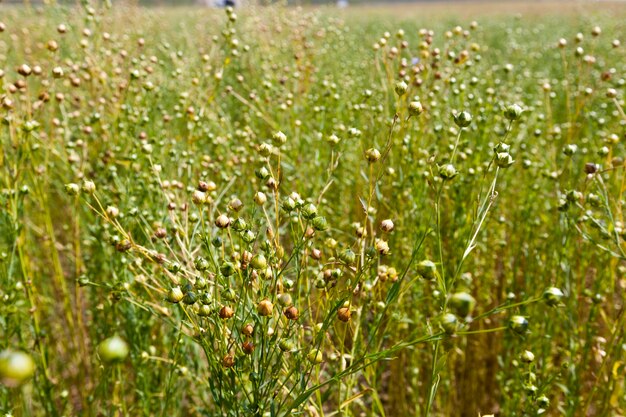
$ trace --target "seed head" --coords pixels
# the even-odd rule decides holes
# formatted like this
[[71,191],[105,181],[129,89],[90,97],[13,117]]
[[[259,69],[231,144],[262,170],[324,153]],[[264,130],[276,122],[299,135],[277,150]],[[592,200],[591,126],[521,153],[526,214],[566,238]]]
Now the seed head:
[[453,117],[454,121],[458,127],[464,128],[470,125],[472,121],[472,115],[467,111],[463,111],[452,115],[454,116]]
[[272,141],[273,140],[275,145],[279,147],[282,145],[286,143],[287,139],[286,135],[283,132],[279,131],[275,133],[274,133],[272,137]]
[[390,219],[384,219],[380,224],[380,229],[385,232],[389,233],[389,232],[393,231],[394,227],[394,224],[392,220]]
[[417,266],[417,271],[420,276],[425,279],[429,280],[433,280],[438,277],[438,273],[437,268],[435,263],[429,260],[422,260]]
[[257,307],[257,311],[260,316],[268,316],[272,314],[273,310],[273,305],[269,300],[265,299],[259,303]]
[[520,356],[521,361],[528,364],[534,362],[535,356],[531,351],[525,350]]
[[98,353],[101,360],[106,363],[121,362],[127,357],[129,352],[129,348],[126,342],[120,337],[116,335],[105,340],[100,343],[98,347]]
[[219,313],[219,317],[222,319],[226,320],[232,318],[234,315],[234,311],[231,307],[227,306],[223,306],[220,310]]
[[473,311],[476,304],[476,300],[469,294],[465,292],[459,292],[452,295],[449,300],[449,305],[455,312],[455,313],[461,317],[466,317],[470,315]]
[[215,225],[219,228],[223,229],[228,228],[231,222],[230,218],[227,215],[223,214],[219,216],[218,216],[216,220],[215,221]]
[[523,316],[515,315],[510,318],[509,323],[509,328],[514,332],[518,334],[522,334],[526,332],[529,324],[527,319]]
[[285,308],[284,315],[290,320],[297,320],[299,317],[299,312],[297,308],[293,306],[291,306],[286,309]]
[[31,378],[35,374],[36,366],[31,356],[24,352],[8,349],[0,352],[0,382],[9,387],[18,387]]
[[308,353],[307,358],[312,364],[319,364],[323,362],[323,353],[318,349],[313,349]]
[[350,321],[351,317],[351,311],[349,307],[342,307],[338,309],[337,314],[338,319],[343,322],[347,322]]
[[402,96],[403,95],[407,92],[408,88],[408,85],[403,81],[398,81],[395,85],[395,91],[398,96]]
[[513,121],[519,119],[523,112],[523,109],[517,104],[514,104],[507,106],[504,111],[504,115],[508,120]]
[[184,294],[179,286],[177,286],[170,289],[167,296],[167,300],[172,303],[178,303],[184,298]]
[[90,180],[84,180],[82,186],[82,191],[88,194],[92,194],[95,192],[96,188],[96,186],[94,182]]
[[256,204],[260,206],[264,205],[267,200],[267,199],[266,195],[262,192],[257,192],[254,197],[254,200]]
[[242,329],[242,332],[244,335],[249,337],[253,335],[254,331],[254,327],[253,325],[248,323],[249,324],[244,325]]
[[422,105],[421,102],[417,101],[412,101],[411,103],[410,101],[408,108],[409,114],[410,116],[414,116],[416,117],[422,114],[424,110]]
[[366,149],[365,156],[369,163],[374,163],[377,162],[381,157],[381,152],[374,148],[371,148],[367,150]]
[[233,355],[229,354],[228,354],[224,356],[222,360],[222,366],[225,368],[230,368],[234,366],[235,364],[235,359]]
[[550,287],[544,291],[543,296],[544,301],[550,306],[558,306],[561,302],[564,296],[563,292],[558,288],[554,287]]
[[245,354],[249,355],[253,353],[255,348],[255,346],[253,342],[249,341],[244,341],[242,344],[242,349]]
[[444,164],[438,168],[438,172],[440,177],[445,180],[450,180],[457,176],[459,174],[453,164]]

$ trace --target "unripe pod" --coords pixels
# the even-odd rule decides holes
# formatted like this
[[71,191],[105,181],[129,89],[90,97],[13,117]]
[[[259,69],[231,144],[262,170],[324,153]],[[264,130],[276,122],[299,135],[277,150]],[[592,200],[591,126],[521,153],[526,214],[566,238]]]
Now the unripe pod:
[[301,210],[302,216],[306,219],[310,220],[314,219],[317,215],[317,207],[313,204],[312,203],[305,205]]
[[389,246],[387,242],[381,239],[377,239],[375,243],[375,247],[377,251],[379,254],[384,256],[389,254],[390,250]]
[[256,254],[252,259],[250,263],[250,264],[254,269],[259,270],[265,270],[267,267],[267,261],[264,255],[262,254]]
[[338,319],[343,322],[347,322],[350,321],[351,317],[351,311],[349,307],[342,307],[338,309],[337,314]]
[[365,155],[366,159],[371,163],[377,162],[381,157],[381,152],[374,148],[369,148],[371,149],[366,150]]
[[425,279],[430,280],[435,280],[438,276],[438,272],[435,263],[429,260],[422,260],[417,266],[417,271],[420,276]]
[[340,254],[339,255],[339,259],[347,264],[353,264],[356,260],[356,255],[352,250],[348,248]]
[[313,349],[308,353],[307,358],[312,364],[319,364],[323,362],[323,353],[318,349]]
[[458,327],[458,320],[457,318],[454,314],[450,313],[446,313],[441,317],[441,321],[440,322],[441,326],[446,333],[451,334],[455,333]]
[[414,101],[409,103],[408,109],[409,113],[410,116],[414,116],[416,117],[422,114],[424,110],[422,104],[418,101]]
[[545,395],[541,395],[541,396],[537,398],[537,404],[540,409],[544,409],[544,410],[549,407],[550,403],[550,400]]
[[260,316],[268,316],[272,314],[273,309],[273,305],[269,300],[265,299],[259,303],[257,307],[257,311]]
[[0,381],[7,386],[12,387],[16,387],[21,385],[33,376],[36,368],[35,363],[31,357],[31,356],[23,352],[8,349],[0,352]]
[[398,96],[400,96],[404,95],[407,91],[408,89],[408,85],[403,81],[398,81],[395,85],[395,91]]
[[466,317],[472,314],[476,304],[476,300],[469,294],[465,292],[460,292],[454,294],[450,297],[449,304],[451,308],[455,311],[455,313],[461,317]]
[[283,132],[279,131],[275,133],[274,133],[272,137],[273,140],[276,146],[280,146],[286,143],[287,139],[286,135]]
[[564,296],[563,292],[558,288],[554,287],[550,287],[544,291],[543,296],[544,301],[550,306],[556,306],[560,304],[561,300]]
[[516,104],[512,104],[512,105],[507,106],[504,111],[504,115],[508,120],[512,121],[516,120],[520,118],[523,112],[523,110],[520,106]]
[[264,205],[267,200],[267,199],[266,195],[262,192],[257,192],[254,197],[254,200],[256,204],[260,206]]
[[534,354],[531,352],[527,350],[525,350],[521,355],[520,357],[521,361],[528,364],[533,362],[535,358]]
[[518,334],[522,334],[526,332],[529,324],[527,319],[526,318],[522,316],[517,315],[510,318],[509,323],[509,328],[513,331]]
[[462,128],[466,127],[470,125],[472,121],[472,116],[469,112],[465,111],[461,112],[453,115],[454,122],[460,127]]
[[170,289],[167,296],[167,300],[172,303],[177,303],[181,301],[184,297],[184,295],[180,287],[178,286],[177,286]]
[[444,164],[438,168],[438,172],[440,177],[445,180],[450,180],[457,176],[459,174],[453,164]]
[[279,342],[279,347],[281,351],[285,352],[294,351],[295,349],[294,343],[290,340],[288,339],[281,339]]
[[504,152],[502,153],[497,153],[496,156],[495,160],[498,167],[503,168],[507,168],[513,164],[515,162],[512,157],[508,152]]
[[326,218],[322,216],[317,216],[312,220],[311,224],[313,228],[317,231],[323,231],[328,229],[328,224]]
[[102,361],[106,363],[110,363],[123,361],[127,357],[129,350],[127,343],[119,336],[116,335],[101,342],[98,347],[98,353]]

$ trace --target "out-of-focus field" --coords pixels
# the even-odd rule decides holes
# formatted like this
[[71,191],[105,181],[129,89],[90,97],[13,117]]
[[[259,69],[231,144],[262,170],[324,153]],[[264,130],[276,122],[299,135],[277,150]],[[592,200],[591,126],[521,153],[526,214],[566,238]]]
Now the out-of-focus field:
[[8,416],[128,415],[261,416],[622,416],[626,413],[625,226],[624,219],[626,108],[626,5],[615,2],[467,2],[378,6],[209,9],[112,7],[86,2],[77,8],[0,6],[0,411]]

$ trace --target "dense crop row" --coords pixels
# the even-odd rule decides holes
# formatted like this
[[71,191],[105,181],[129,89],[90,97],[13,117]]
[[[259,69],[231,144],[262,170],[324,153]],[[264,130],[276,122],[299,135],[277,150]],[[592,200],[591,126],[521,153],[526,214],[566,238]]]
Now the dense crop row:
[[0,351],[0,411],[14,415],[426,416],[529,415],[612,416],[626,413],[625,350],[626,229],[623,219],[626,57],[618,39],[625,27],[617,17],[491,18],[481,22],[425,22],[360,14],[337,17],[334,11],[281,10],[169,11],[87,7],[83,10],[0,8]]

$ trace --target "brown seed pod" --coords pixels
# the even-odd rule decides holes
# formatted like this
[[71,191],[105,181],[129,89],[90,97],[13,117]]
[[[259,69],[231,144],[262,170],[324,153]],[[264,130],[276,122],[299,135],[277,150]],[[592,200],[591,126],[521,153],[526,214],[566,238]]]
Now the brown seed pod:
[[234,311],[231,307],[227,306],[223,306],[220,310],[219,313],[219,317],[223,319],[229,319],[233,317],[234,315]]
[[348,322],[351,318],[351,312],[349,307],[343,307],[338,310],[337,315],[338,319],[343,322]]
[[252,324],[248,323],[249,324],[244,325],[242,329],[242,332],[244,335],[249,337],[253,335],[254,331],[254,327]]
[[242,349],[244,352],[244,353],[249,355],[253,353],[255,348],[255,345],[250,341],[244,341],[242,345]]
[[273,309],[273,305],[269,300],[265,299],[258,304],[257,309],[259,315],[264,316],[268,316],[272,314]]
[[291,306],[284,310],[284,315],[290,320],[297,320],[299,317],[299,313],[297,308],[293,306]]
[[222,364],[224,368],[231,368],[235,363],[235,359],[233,355],[229,354],[228,354],[224,356],[222,360]]

